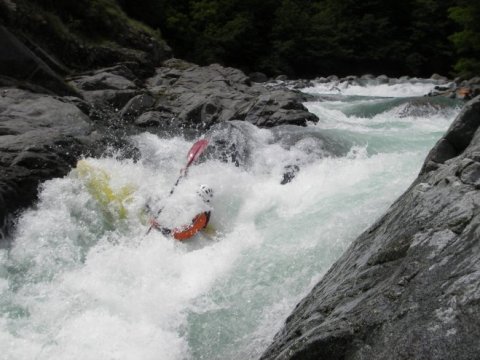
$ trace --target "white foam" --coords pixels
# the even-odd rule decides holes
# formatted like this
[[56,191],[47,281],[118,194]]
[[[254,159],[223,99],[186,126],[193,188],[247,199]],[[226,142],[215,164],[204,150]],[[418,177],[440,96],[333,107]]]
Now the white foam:
[[365,96],[388,97],[404,97],[423,96],[431,92],[438,83],[434,81],[429,82],[425,81],[416,81],[412,80],[411,82],[381,84],[369,83],[364,86],[356,84],[351,84],[346,81],[341,82],[337,81],[324,83],[315,83],[314,86],[302,89],[303,92],[314,94],[339,94],[353,96]]

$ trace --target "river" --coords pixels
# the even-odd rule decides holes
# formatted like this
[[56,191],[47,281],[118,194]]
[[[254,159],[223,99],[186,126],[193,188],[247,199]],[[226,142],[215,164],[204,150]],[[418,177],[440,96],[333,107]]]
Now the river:
[[[187,153],[194,142],[181,137],[163,138],[146,132],[131,139],[140,150],[140,159],[136,161],[115,156],[85,160],[115,193],[123,191],[129,194],[127,202],[111,204],[100,202],[77,169],[66,176],[42,183],[38,203],[20,216],[9,249],[0,249],[0,358],[8,360],[125,359],[159,360],[202,359],[256,359],[267,346],[295,305],[314,285],[356,237],[386,211],[395,199],[404,192],[416,177],[428,151],[445,131],[458,113],[460,104],[444,98],[424,98],[435,84],[424,79],[390,84],[349,85],[345,83],[319,83],[303,90],[316,98],[304,105],[321,120],[304,128],[284,128],[284,134],[300,139],[286,145],[273,130],[249,127],[251,156],[247,167],[239,167],[212,159],[190,166],[188,175],[171,196],[167,195],[185,163]],[[187,222],[195,215],[199,200],[195,193],[200,184],[208,184],[214,191],[211,222],[216,232],[185,243],[176,242],[155,231],[146,234],[144,207],[147,202],[163,208],[161,223],[172,226]],[[285,185],[280,184],[285,168],[294,164],[301,170]]]

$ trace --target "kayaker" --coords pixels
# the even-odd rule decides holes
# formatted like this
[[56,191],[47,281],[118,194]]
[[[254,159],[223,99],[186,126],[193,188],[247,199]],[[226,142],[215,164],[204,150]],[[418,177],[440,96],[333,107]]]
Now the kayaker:
[[[156,219],[152,217],[149,222],[151,226],[161,232],[165,235],[170,235],[175,239],[181,241],[189,239],[208,226],[210,219],[211,211],[204,211],[194,217],[191,224],[171,229],[162,226],[158,223]],[[213,190],[209,186],[205,185],[201,185],[197,192],[197,193],[205,203],[209,205],[213,197]]]

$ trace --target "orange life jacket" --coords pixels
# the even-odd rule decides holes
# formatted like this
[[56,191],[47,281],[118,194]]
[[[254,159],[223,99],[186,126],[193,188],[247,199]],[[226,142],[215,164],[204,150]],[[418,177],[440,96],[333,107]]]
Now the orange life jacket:
[[172,229],[172,236],[177,240],[182,241],[190,238],[195,235],[201,230],[207,226],[210,219],[210,211],[201,213],[194,218],[189,226],[178,228]]

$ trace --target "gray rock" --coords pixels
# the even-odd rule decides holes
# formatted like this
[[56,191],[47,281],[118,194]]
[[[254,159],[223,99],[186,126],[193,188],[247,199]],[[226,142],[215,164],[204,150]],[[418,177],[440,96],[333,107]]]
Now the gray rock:
[[214,159],[229,163],[232,163],[236,166],[246,167],[250,160],[252,141],[252,134],[255,130],[255,127],[251,124],[240,121],[230,121],[217,124],[210,129],[206,134],[209,140],[209,145],[204,154],[203,157],[209,159]]
[[172,125],[174,118],[171,113],[167,112],[153,111],[148,111],[139,116],[134,122],[136,126],[143,127],[150,127],[163,128],[167,128]]
[[286,75],[278,75],[275,79],[275,80],[280,81],[286,81],[288,80],[288,76]]
[[427,156],[424,166],[421,171],[421,174],[428,172],[427,167],[430,163],[442,164],[446,161],[461,154],[471,142],[473,137],[477,130],[480,120],[480,98],[478,97],[465,105],[456,120],[453,122],[445,136],[441,138]]
[[358,77],[353,75],[350,75],[345,77],[340,80],[342,82],[355,83],[358,79]]
[[381,75],[376,78],[376,79],[379,84],[388,84],[389,82],[389,78],[385,75]]
[[207,129],[217,123],[234,120],[245,120],[260,127],[269,127],[281,124],[289,124],[304,125],[309,121],[318,121],[315,115],[309,113],[302,103],[304,95],[284,88],[272,91],[258,84],[250,85],[250,79],[240,70],[225,67],[215,64],[202,67],[175,59],[164,63],[163,67],[157,70],[156,75],[146,81],[148,90],[157,98],[156,109],[167,109],[176,120],[177,126],[199,129]]
[[328,83],[330,80],[328,78],[324,77],[319,77],[315,79],[315,82],[318,83]]
[[128,102],[128,101],[141,92],[138,90],[97,90],[93,91],[88,91],[82,92],[83,97],[91,104],[97,106],[103,106],[107,104],[118,110],[124,107]]
[[141,94],[136,96],[129,100],[119,113],[119,116],[125,119],[131,119],[136,116],[140,114],[153,107],[155,103],[155,99],[151,95],[147,94]]
[[[464,360],[477,358],[480,351],[480,237],[480,193],[478,189],[480,174],[480,97],[468,104],[430,154],[420,175],[411,186],[391,207],[385,215],[361,235],[332,267],[306,298],[299,303],[262,357],[261,360],[274,359],[352,359],[447,359]],[[433,160],[436,165],[427,171],[427,164]],[[442,144],[448,144],[451,150],[444,152]]]
[[119,64],[111,67],[99,69],[74,76],[69,79],[69,84],[79,91],[79,92],[87,102],[97,107],[110,106],[117,110],[121,109],[133,98],[143,92],[137,85],[142,84],[136,76],[129,68],[133,64]]
[[[271,129],[273,136],[273,142],[277,143],[289,151],[293,147],[301,148],[302,152],[309,154],[313,154],[318,159],[326,157],[341,157],[346,156],[354,144],[337,138],[332,135],[327,135],[311,127],[302,127],[290,125],[280,125]],[[304,164],[296,164],[300,166]]]
[[80,90],[88,91],[97,90],[123,90],[136,89],[137,87],[134,82],[122,76],[107,71],[103,71],[91,75],[83,76],[75,78],[70,81],[70,84]]
[[366,80],[374,80],[375,78],[375,76],[371,74],[365,74],[361,76],[361,79]]
[[92,127],[88,118],[81,110],[66,100],[62,101],[51,96],[35,94],[23,90],[1,88],[0,101],[0,225],[7,225],[6,220],[10,214],[27,205],[36,197],[37,187],[41,182],[54,177],[63,176],[79,155],[89,149],[93,151],[96,138],[92,131]]
[[474,77],[467,81],[466,83],[468,86],[479,85],[480,85],[480,76],[476,76],[478,77]]
[[307,121],[317,122],[318,118],[313,114],[309,113],[300,101],[297,93],[278,90],[261,96],[257,98],[253,104],[246,113],[240,112],[238,115],[251,123],[260,127],[271,127],[286,124],[304,126]]
[[446,77],[435,73],[431,75],[430,79],[442,82],[448,82],[448,78]]

